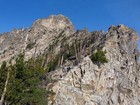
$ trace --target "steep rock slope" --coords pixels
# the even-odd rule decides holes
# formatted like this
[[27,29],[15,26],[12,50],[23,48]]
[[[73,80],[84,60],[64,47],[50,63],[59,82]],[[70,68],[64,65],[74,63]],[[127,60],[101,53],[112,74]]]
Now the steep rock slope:
[[3,61],[8,61],[12,58],[10,57],[15,57],[15,59],[17,55],[22,52],[25,52],[25,56],[27,60],[28,59],[34,56],[37,56],[41,54],[50,48],[48,47],[54,43],[58,44],[58,46],[59,48],[59,44],[58,43],[60,38],[60,40],[62,40],[64,36],[69,36],[73,33],[75,32],[74,27],[70,20],[66,17],[62,15],[56,15],[58,16],[52,15],[47,18],[41,19],[38,20],[33,23],[32,27],[25,29],[20,29],[16,30],[16,29],[11,32],[5,33],[0,35],[0,63]]
[[[139,51],[137,50],[138,44],[137,45],[138,37],[137,33],[133,30],[125,26],[121,25],[117,27],[113,26],[109,28],[109,32],[104,35],[100,36],[101,38],[93,43],[96,45],[95,49],[98,46],[102,46],[103,50],[107,51],[106,55],[109,62],[104,64],[104,65],[99,66],[93,63],[90,58],[89,56],[84,57],[81,62],[77,65],[72,67],[71,69],[66,72],[65,67],[70,68],[69,66],[65,66],[64,68],[61,68],[56,71],[52,74],[52,78],[56,79],[60,79],[57,83],[55,83],[52,89],[56,94],[54,97],[54,101],[49,103],[54,103],[54,105],[139,105],[140,103],[140,72],[138,62]],[[62,75],[60,77],[58,75]]]

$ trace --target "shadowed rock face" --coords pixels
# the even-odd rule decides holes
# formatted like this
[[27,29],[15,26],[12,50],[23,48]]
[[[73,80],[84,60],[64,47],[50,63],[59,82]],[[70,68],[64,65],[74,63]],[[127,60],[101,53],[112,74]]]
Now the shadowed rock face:
[[49,46],[55,45],[54,53],[59,52],[61,48],[62,42],[72,43],[76,40],[80,40],[88,45],[88,41],[93,42],[89,47],[92,52],[96,50],[97,48],[101,47],[107,52],[106,55],[108,62],[99,66],[93,63],[90,58],[90,53],[87,54],[87,49],[85,45],[82,52],[81,62],[76,65],[73,64],[75,57],[71,58],[64,63],[61,67],[54,71],[50,73],[49,77],[58,81],[52,85],[52,91],[56,93],[53,99],[49,100],[49,104],[60,105],[140,105],[140,71],[138,61],[139,54],[138,47],[138,34],[134,30],[123,25],[115,26],[110,27],[107,33],[100,31],[88,32],[86,29],[78,31],[75,31],[74,27],[70,20],[66,17],[62,15],[53,16],[53,15],[45,19],[40,19],[33,23],[32,28],[15,30],[11,32],[2,34],[0,37],[0,63],[5,60],[8,61],[13,57],[16,58],[17,55],[22,52],[25,52],[25,59],[27,60],[32,57],[37,57],[37,56],[49,51]]

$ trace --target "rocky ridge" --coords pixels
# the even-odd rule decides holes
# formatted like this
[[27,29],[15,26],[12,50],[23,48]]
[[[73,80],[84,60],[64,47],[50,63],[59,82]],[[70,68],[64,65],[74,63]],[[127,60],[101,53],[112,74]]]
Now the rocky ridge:
[[[24,52],[27,60],[32,57],[36,57],[50,51],[50,47],[55,46],[53,50],[54,55],[60,52],[63,48],[63,44],[71,44],[77,42],[79,42],[82,47],[77,55],[70,57],[56,69],[56,70],[49,73],[50,78],[58,81],[47,84],[46,88],[52,90],[55,94],[49,99],[49,104],[60,105],[140,105],[140,72],[138,60],[139,56],[138,45],[138,34],[134,30],[123,25],[116,26],[112,26],[109,28],[107,33],[100,31],[88,32],[88,29],[79,30],[75,30],[73,25],[71,21],[66,17],[62,15],[55,16],[53,15],[46,19],[40,19],[33,23],[32,27],[28,29],[24,29],[14,30],[11,32],[2,34],[0,37],[0,62],[5,61],[9,62],[12,57],[13,59],[13,64],[15,59],[19,53]],[[109,62],[99,66],[95,63],[93,63],[90,57],[92,53],[96,51],[96,49],[101,47],[106,52],[106,56]],[[79,58],[77,61],[77,57]]]
[[109,61],[109,62],[105,64],[100,66],[100,67],[93,63],[92,62],[89,56],[85,57],[81,62],[66,73],[64,72],[64,68],[57,70],[52,74],[52,78],[58,77],[59,74],[63,75],[64,74],[60,80],[54,85],[53,90],[56,94],[54,98],[54,105],[108,105],[139,105],[140,103],[139,94],[140,96],[140,85],[139,83],[140,79],[139,77],[140,73],[139,69],[138,60],[139,53],[137,49],[138,45],[137,46],[138,37],[137,33],[131,29],[125,26],[121,25],[117,27],[113,26],[109,28],[109,31],[103,36],[101,37],[105,37],[105,40],[102,40],[98,41],[98,45],[95,47],[103,45],[103,49],[107,51],[106,55]]
[[16,57],[19,53],[24,52],[25,52],[26,58],[27,59],[31,58],[33,56],[37,56],[41,54],[46,50],[48,49],[49,45],[55,42],[58,36],[59,37],[63,37],[62,34],[68,37],[70,35],[75,32],[74,27],[70,20],[62,15],[58,15],[58,16],[53,15],[45,19],[40,19],[34,22],[31,28],[25,29],[20,29],[16,30],[15,28],[12,32],[5,33],[0,35],[0,58],[1,58],[0,62],[4,61],[8,61],[12,58],[10,57]]

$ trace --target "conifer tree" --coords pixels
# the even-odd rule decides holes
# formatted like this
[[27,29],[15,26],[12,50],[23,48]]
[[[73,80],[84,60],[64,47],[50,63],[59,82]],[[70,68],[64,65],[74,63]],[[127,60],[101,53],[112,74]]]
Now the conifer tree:
[[40,61],[36,61],[35,59],[31,59],[28,61],[24,61],[24,55],[20,54],[16,61],[16,64],[9,67],[11,69],[10,72],[10,79],[8,84],[8,88],[6,96],[6,100],[4,101],[10,105],[46,105],[47,101],[46,94],[45,90],[42,89],[40,85],[41,81],[41,77],[44,73],[44,70],[41,65]]

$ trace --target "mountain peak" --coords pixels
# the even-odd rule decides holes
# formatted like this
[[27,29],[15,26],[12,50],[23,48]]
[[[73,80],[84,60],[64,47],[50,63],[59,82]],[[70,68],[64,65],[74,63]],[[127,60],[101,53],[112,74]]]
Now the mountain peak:
[[32,26],[33,27],[37,27],[35,28],[42,27],[49,29],[47,30],[58,29],[63,29],[61,30],[68,29],[73,30],[74,28],[73,24],[72,23],[69,18],[63,15],[59,14],[60,15],[52,15],[47,18],[39,19],[34,22]]
[[[37,62],[41,64],[41,68],[44,68],[46,71],[46,76],[42,82],[42,87],[50,91],[48,98],[48,105],[99,105],[140,105],[139,99],[140,95],[139,93],[140,91],[140,76],[139,72],[140,70],[140,66],[138,62],[139,55],[138,46],[138,35],[136,31],[124,25],[120,25],[116,26],[112,25],[109,29],[107,33],[105,33],[102,31],[98,31],[88,32],[87,29],[79,30],[74,30],[74,27],[71,21],[66,17],[60,14],[61,15],[52,15],[47,18],[40,19],[34,22],[31,28],[26,29],[14,30],[11,32],[0,35],[0,65],[3,61],[10,62],[15,65],[17,58],[20,53],[24,52],[25,58],[27,61],[31,58],[36,59]],[[31,67],[35,65],[35,63],[31,61]]]

